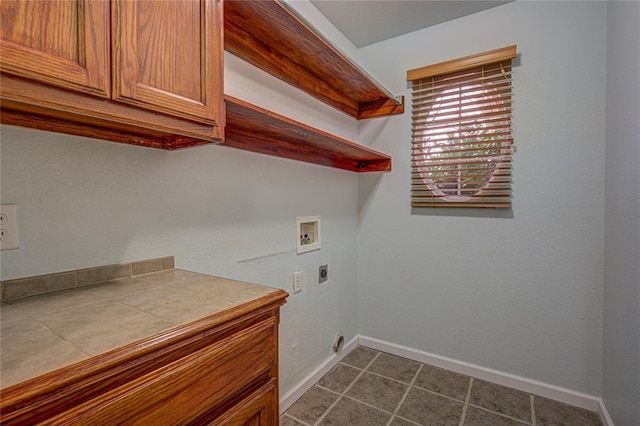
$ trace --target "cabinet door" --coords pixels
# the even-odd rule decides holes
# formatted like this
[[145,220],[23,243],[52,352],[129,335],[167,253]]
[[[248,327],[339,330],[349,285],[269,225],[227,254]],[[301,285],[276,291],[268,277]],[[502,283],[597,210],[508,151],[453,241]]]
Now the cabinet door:
[[110,46],[109,3],[104,1],[66,0],[4,0],[0,1],[1,19],[0,31],[1,71],[52,85],[109,98],[110,82]]
[[113,19],[115,23],[113,37],[114,73],[113,98],[151,110],[179,116],[214,125],[221,126],[223,110],[223,90],[222,79],[223,69],[222,0],[116,0],[113,4]]
[[219,418],[214,421],[207,423],[210,426],[272,426],[278,424],[278,412],[277,391],[276,380],[272,379],[256,391],[241,401]]

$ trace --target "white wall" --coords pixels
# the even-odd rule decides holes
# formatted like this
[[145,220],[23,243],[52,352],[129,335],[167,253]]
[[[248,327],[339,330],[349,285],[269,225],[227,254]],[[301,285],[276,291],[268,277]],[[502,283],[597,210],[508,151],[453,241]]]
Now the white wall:
[[360,49],[357,56],[361,64],[394,93],[404,93],[410,108],[410,93],[405,80],[406,70],[517,43],[520,55],[514,67],[515,116],[514,197],[511,211],[412,210],[410,206],[410,111],[401,116],[362,121],[358,139],[393,156],[393,170],[389,175],[359,177],[358,286],[358,329],[360,334],[594,395],[600,395],[602,375],[602,309],[604,200],[605,41],[606,7],[603,2],[535,2],[519,1]]
[[627,425],[636,424],[640,418],[640,315],[640,49],[640,3],[611,1],[607,5],[607,86],[606,146],[604,311],[604,339],[603,398],[615,425]]
[[[0,273],[2,280],[175,254],[177,267],[291,290],[293,271],[303,270],[303,291],[289,298],[281,313],[281,392],[286,392],[331,355],[331,344],[336,333],[341,332],[348,341],[356,335],[356,285],[357,177],[350,172],[246,152],[222,146],[205,146],[174,152],[170,152],[8,126],[1,126],[1,202],[18,204],[20,249],[2,252]],[[356,139],[356,121],[228,54],[225,68],[226,92],[343,137]],[[321,250],[300,255],[295,255],[296,215],[322,215],[323,246]],[[322,285],[317,284],[318,265],[329,263],[330,279]]]

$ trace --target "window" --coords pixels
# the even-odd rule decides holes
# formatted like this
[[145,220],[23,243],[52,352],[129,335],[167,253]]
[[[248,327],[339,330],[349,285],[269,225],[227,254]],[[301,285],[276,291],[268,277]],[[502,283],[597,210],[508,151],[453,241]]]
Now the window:
[[511,61],[516,55],[516,46],[505,48],[408,71],[406,79],[412,82],[412,207],[466,207],[511,208],[511,180],[512,110]]

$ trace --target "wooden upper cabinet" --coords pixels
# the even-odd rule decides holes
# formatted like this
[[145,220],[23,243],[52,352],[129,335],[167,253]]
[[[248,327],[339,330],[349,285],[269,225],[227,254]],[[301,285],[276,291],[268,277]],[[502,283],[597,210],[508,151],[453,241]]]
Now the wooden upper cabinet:
[[0,27],[1,101],[0,116],[2,123],[104,139],[119,142],[168,149],[174,149],[223,140],[224,132],[222,0],[0,0],[2,23]]
[[110,97],[110,36],[109,3],[104,1],[64,0],[33,1],[15,0],[1,0],[0,5],[1,10],[0,43],[2,54],[0,65],[2,71],[52,85],[103,97]]
[[153,0],[116,0],[113,5],[113,65],[114,73],[112,98],[155,111],[164,112],[213,124],[221,121],[223,90],[222,77],[223,73],[222,48],[223,27],[220,23],[222,18],[222,1],[180,0],[161,1]]

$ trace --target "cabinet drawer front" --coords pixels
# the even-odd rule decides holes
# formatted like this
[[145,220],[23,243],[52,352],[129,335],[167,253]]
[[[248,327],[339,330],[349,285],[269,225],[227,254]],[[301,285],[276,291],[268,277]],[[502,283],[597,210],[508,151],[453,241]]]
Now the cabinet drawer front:
[[114,2],[113,18],[116,23],[114,33],[114,65],[115,75],[113,91],[115,99],[155,111],[181,116],[214,125],[222,125],[219,119],[223,108],[222,79],[223,69],[222,2],[215,0],[167,0],[163,1],[147,0],[119,0]]
[[0,30],[1,67],[2,71],[60,87],[104,97],[109,97],[110,85],[110,39],[109,3],[105,1],[65,0],[38,1],[16,0],[2,0],[0,3],[2,23]]
[[82,405],[75,407],[46,422],[50,424],[112,424],[167,425],[186,424],[226,403],[262,377],[266,380],[275,376],[276,352],[276,321],[273,316],[250,327],[144,376]]
[[237,404],[215,420],[208,422],[204,422],[199,420],[195,423],[200,424],[205,423],[209,426],[270,426],[278,424],[277,399],[277,389],[276,380],[272,379],[260,388],[239,402]]

